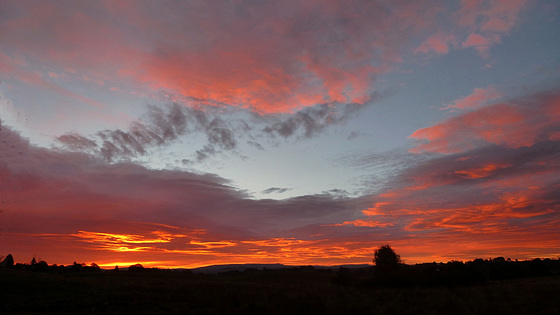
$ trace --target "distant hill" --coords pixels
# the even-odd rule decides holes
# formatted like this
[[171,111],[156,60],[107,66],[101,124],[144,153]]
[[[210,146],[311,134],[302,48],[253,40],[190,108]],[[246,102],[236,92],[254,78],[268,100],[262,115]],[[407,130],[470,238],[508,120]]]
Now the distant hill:
[[[305,266],[296,266],[280,264],[225,264],[221,265],[214,265],[190,269],[193,273],[206,274],[216,274],[225,272],[238,271],[243,271],[253,269],[259,270],[268,269],[274,270],[275,269],[297,268]],[[323,266],[311,266],[315,268],[328,269],[338,269],[341,267],[348,268],[348,269],[369,267],[372,265],[364,264],[354,264],[350,265]]]
[[193,273],[218,274],[217,273],[236,271],[242,271],[250,269],[255,269],[260,270],[265,269],[281,269],[288,268],[292,267],[281,264],[225,264],[221,265],[214,265],[196,268],[190,269]]

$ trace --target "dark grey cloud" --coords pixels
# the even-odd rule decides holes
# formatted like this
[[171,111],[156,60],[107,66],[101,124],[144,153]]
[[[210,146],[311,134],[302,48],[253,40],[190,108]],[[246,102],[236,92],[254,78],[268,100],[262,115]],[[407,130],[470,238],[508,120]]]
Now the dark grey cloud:
[[115,129],[117,130],[103,130],[91,136],[86,136],[73,132],[65,134],[56,138],[59,143],[70,150],[79,151],[94,152],[99,154],[109,161],[113,161],[114,159],[125,158],[146,154],[147,150],[150,148],[167,144],[175,140],[179,137],[187,133],[189,125],[188,117],[186,112],[179,104],[172,104],[164,109],[154,106],[149,106],[147,112],[142,120],[133,122],[127,130]]
[[215,107],[189,107],[176,102],[163,106],[148,106],[147,111],[139,120],[131,123],[128,129],[103,130],[91,135],[85,135],[74,132],[67,133],[56,138],[57,143],[69,150],[96,154],[111,162],[129,159],[147,154],[152,149],[170,144],[184,136],[197,133],[206,135],[206,143],[200,148],[195,150],[194,157],[186,160],[191,163],[204,161],[218,154],[237,150],[242,139],[246,139],[245,143],[260,150],[264,150],[263,142],[282,140],[290,138],[310,138],[332,125],[344,123],[351,115],[368,105],[352,104],[340,104],[336,106],[323,104],[303,109],[293,114],[261,115],[245,110],[227,106]]
[[254,147],[259,150],[263,151],[264,149],[264,147],[259,143],[255,141],[250,140],[246,142],[248,143],[246,144],[248,144],[253,147]]
[[336,105],[330,104],[321,104],[311,107],[305,108],[291,115],[284,115],[267,119],[269,123],[261,130],[266,134],[275,137],[289,138],[299,133],[304,137],[310,138],[322,131],[329,126],[345,122],[348,118],[359,110],[368,105],[354,104],[340,104]]
[[356,138],[360,135],[360,132],[358,131],[352,131],[347,137],[348,141],[349,140]]
[[408,153],[406,147],[399,147],[387,151],[368,153],[364,153],[348,155],[344,155],[336,158],[334,162],[338,165],[366,170],[371,169],[381,169],[402,170],[416,164],[429,159],[434,156],[428,154],[420,155]]
[[74,150],[83,151],[97,150],[98,146],[96,142],[76,132],[70,132],[58,137],[57,140],[63,143],[68,147]]
[[67,149],[78,151],[94,152],[102,156],[108,161],[125,159],[146,154],[152,148],[169,144],[182,136],[198,132],[205,134],[207,138],[207,144],[201,149],[196,152],[199,160],[204,159],[221,150],[234,150],[237,146],[236,132],[237,126],[218,117],[214,111],[197,109],[183,106],[177,103],[173,103],[164,107],[148,106],[148,111],[141,119],[132,123],[127,130],[116,129],[112,130],[104,130],[90,136],[82,135],[72,131],[56,138],[57,142]]
[[206,160],[217,153],[214,147],[210,145],[206,145],[201,149],[196,151],[196,161],[199,162]]
[[350,196],[350,194],[347,190],[341,189],[332,189],[330,190],[325,192],[325,193],[330,195],[334,197],[346,197]]
[[278,193],[280,194],[285,192],[291,190],[291,188],[284,188],[272,187],[262,191],[261,193],[265,194]]

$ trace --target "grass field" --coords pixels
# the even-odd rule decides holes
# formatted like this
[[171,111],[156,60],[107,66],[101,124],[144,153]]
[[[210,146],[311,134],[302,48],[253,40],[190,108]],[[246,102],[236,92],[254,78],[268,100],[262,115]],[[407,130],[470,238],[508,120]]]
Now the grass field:
[[238,272],[215,275],[199,275],[188,272],[165,270],[143,272],[109,271],[82,273],[43,273],[18,270],[0,269],[0,314],[40,313],[63,314],[383,314],[560,314],[560,277],[556,275],[494,281],[468,286],[416,286],[398,287],[344,286],[333,284],[336,271],[308,268],[294,268],[290,269]]

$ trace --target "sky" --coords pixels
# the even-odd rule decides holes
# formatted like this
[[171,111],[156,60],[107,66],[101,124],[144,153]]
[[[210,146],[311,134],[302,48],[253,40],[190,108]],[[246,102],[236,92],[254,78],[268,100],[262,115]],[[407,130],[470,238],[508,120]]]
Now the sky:
[[559,258],[560,252],[560,2],[539,0],[384,1],[380,0],[190,1],[0,1],[0,257],[11,253],[16,261],[45,260],[50,264],[95,263],[103,267],[141,263],[145,266],[190,268],[215,264],[252,263],[281,263],[289,265],[368,264],[376,248],[389,243],[407,264],[504,256],[512,259]]

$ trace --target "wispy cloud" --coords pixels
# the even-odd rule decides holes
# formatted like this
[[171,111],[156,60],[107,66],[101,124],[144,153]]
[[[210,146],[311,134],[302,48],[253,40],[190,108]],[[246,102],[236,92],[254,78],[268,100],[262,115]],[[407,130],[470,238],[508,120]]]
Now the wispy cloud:
[[265,194],[278,193],[280,194],[285,192],[291,190],[291,188],[284,188],[272,187],[262,191],[261,193]]

